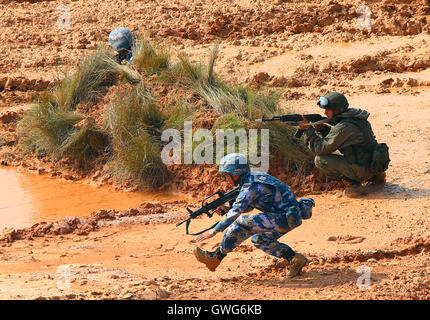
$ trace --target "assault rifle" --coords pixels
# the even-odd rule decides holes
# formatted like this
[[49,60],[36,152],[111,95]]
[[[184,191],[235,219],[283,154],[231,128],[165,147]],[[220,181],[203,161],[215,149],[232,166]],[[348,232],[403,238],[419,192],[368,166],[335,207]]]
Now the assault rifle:
[[[265,122],[278,121],[283,122],[287,125],[292,126],[307,126],[315,124],[325,123],[329,121],[327,118],[322,116],[319,114],[304,114],[303,117],[299,114],[291,114],[287,115],[274,116],[273,118],[265,118],[263,115],[263,118],[254,120],[257,122]],[[297,129],[295,133],[295,137],[300,138],[303,134],[304,130]],[[309,123],[305,124],[298,124],[302,121],[304,116]]]
[[[239,186],[225,193],[219,190],[211,195],[202,200],[202,207],[194,211],[188,208],[186,208],[189,213],[189,217],[175,225],[177,227],[181,225],[181,224],[186,223],[186,235],[198,235],[211,229],[216,226],[217,223],[212,226],[211,227],[197,233],[189,233],[189,227],[191,220],[203,214],[207,214],[207,216],[212,217],[215,209],[229,201],[231,205],[239,194],[241,186]],[[210,199],[216,195],[220,196],[214,199],[209,202],[206,202]]]

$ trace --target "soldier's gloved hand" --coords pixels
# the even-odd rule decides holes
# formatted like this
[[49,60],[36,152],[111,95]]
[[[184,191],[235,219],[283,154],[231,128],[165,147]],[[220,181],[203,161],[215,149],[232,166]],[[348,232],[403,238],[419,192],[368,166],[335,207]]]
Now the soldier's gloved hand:
[[217,214],[221,216],[225,214],[229,211],[229,208],[227,206],[223,205],[222,205],[218,207],[215,211]]
[[211,229],[197,236],[192,241],[191,239],[191,243],[194,243],[203,241],[211,238],[217,234],[219,232],[214,229]]

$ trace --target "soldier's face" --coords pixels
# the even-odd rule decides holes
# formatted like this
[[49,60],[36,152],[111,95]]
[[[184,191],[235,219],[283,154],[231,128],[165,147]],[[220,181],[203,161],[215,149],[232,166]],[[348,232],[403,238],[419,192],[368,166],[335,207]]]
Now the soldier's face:
[[232,186],[235,186],[236,185],[235,180],[236,182],[239,177],[240,176],[237,176],[233,177],[229,174],[227,173],[225,174],[227,182]]
[[331,118],[335,116],[335,110],[331,109],[325,109],[325,116],[326,114],[327,118]]

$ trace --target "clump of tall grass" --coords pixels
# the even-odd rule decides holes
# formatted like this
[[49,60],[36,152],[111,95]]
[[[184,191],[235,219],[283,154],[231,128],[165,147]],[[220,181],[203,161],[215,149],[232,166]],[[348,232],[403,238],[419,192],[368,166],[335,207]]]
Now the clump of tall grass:
[[283,123],[279,123],[273,122],[263,126],[259,125],[260,129],[269,129],[270,145],[270,150],[280,153],[283,157],[285,161],[289,162],[305,164],[309,164],[313,161],[313,157],[309,149],[305,147],[303,143],[298,139],[294,137],[294,133],[297,128],[289,127],[285,126]]
[[179,61],[168,70],[162,73],[160,78],[162,81],[174,84],[174,83],[188,87],[191,89],[195,89],[198,84],[206,83],[207,84],[212,84],[216,81],[219,80],[213,72],[213,67],[210,63],[214,62],[218,53],[218,46],[216,46],[211,54],[211,58],[209,61],[209,67],[206,67],[202,62],[195,63],[191,62],[188,57],[185,53],[180,53],[177,57]]
[[216,121],[213,126],[213,132],[217,129],[228,129],[237,130],[242,128],[246,128],[249,124],[249,120],[244,117],[239,115],[235,113],[227,113],[222,115],[216,120]]
[[74,162],[77,167],[87,167],[90,160],[102,155],[108,143],[108,138],[102,131],[97,128],[93,122],[88,121],[81,126],[77,125],[85,118],[76,112],[65,111],[61,110],[51,101],[52,97],[46,94],[25,114],[23,118],[18,124],[18,132],[20,140],[27,151],[35,152],[38,156],[49,156],[55,159],[67,157]]
[[72,110],[80,103],[86,101],[93,101],[104,90],[108,87],[116,83],[120,79],[124,79],[132,83],[136,83],[140,81],[140,75],[136,72],[126,66],[118,64],[115,60],[113,53],[104,47],[100,47],[93,53],[84,59],[79,65],[77,69],[73,74],[69,75],[62,79],[57,87],[53,92],[53,95],[56,99],[58,106],[63,109]]
[[[230,129],[237,130],[241,128],[248,130],[254,128],[269,129],[270,143],[270,150],[281,154],[287,162],[309,162],[313,160],[309,152],[300,141],[293,136],[295,128],[290,128],[281,123],[273,123],[257,125],[254,120],[263,116],[269,117],[283,113],[278,107],[280,93],[275,91],[267,91],[262,89],[256,90],[248,86],[233,86],[224,81],[214,72],[214,68],[219,50],[218,46],[215,46],[210,55],[207,65],[200,62],[192,63],[185,54],[179,55],[179,62],[168,71],[161,74],[161,80],[187,87],[196,93],[215,111],[221,115],[214,125],[212,131],[219,129]],[[234,145],[236,150],[238,146]]]
[[85,119],[80,127],[79,124],[75,125],[73,130],[71,130],[62,143],[59,149],[60,155],[68,157],[75,161],[75,164],[80,167],[89,167],[91,160],[95,159],[99,156],[106,154],[109,146],[109,139],[107,135],[95,125],[93,121]]
[[164,110],[146,89],[142,85],[134,88],[129,88],[119,94],[111,103],[105,114],[105,127],[112,137],[112,142],[114,154],[113,161],[113,171],[118,180],[133,180],[137,182],[140,188],[147,187],[156,189],[166,182],[169,177],[168,169],[161,159],[161,151],[163,144],[161,140],[161,134],[164,129],[171,128],[182,129],[184,120],[191,114],[185,103],[173,104]]
[[169,51],[166,47],[160,46],[154,47],[148,40],[143,40],[136,45],[133,51],[133,63],[139,71],[143,72],[148,75],[161,74],[161,72],[170,68],[170,61],[171,55]]
[[194,114],[194,110],[192,108],[189,103],[181,99],[174,99],[170,104],[166,106],[165,111],[168,115],[168,117],[163,124],[163,128],[170,128],[182,131],[184,127],[184,121],[188,120],[192,120]]
[[233,112],[250,119],[264,115],[268,116],[276,111],[276,106],[280,95],[273,92],[267,93],[253,90],[248,86],[231,86],[220,78],[214,71],[215,64],[219,51],[219,47],[215,46],[210,55],[207,66],[202,63],[192,63],[186,55],[182,54],[178,57],[179,61],[168,72],[164,72],[161,76],[161,81],[166,81],[188,87],[199,95],[208,105],[221,114]]

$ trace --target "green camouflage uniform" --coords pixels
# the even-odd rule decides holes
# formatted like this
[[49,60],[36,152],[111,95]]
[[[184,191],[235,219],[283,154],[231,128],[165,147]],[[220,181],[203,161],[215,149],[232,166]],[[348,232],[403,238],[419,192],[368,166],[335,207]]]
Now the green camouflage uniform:
[[[374,175],[369,168],[372,156],[372,151],[377,143],[370,124],[367,120],[369,116],[369,112],[359,109],[349,108],[344,112],[337,116],[333,127],[326,126],[318,134],[312,126],[307,129],[304,134],[305,138],[305,143],[315,155],[315,164],[317,168],[329,178],[335,180],[339,180],[343,178],[359,182],[371,179]],[[332,154],[339,149],[340,154]]]

